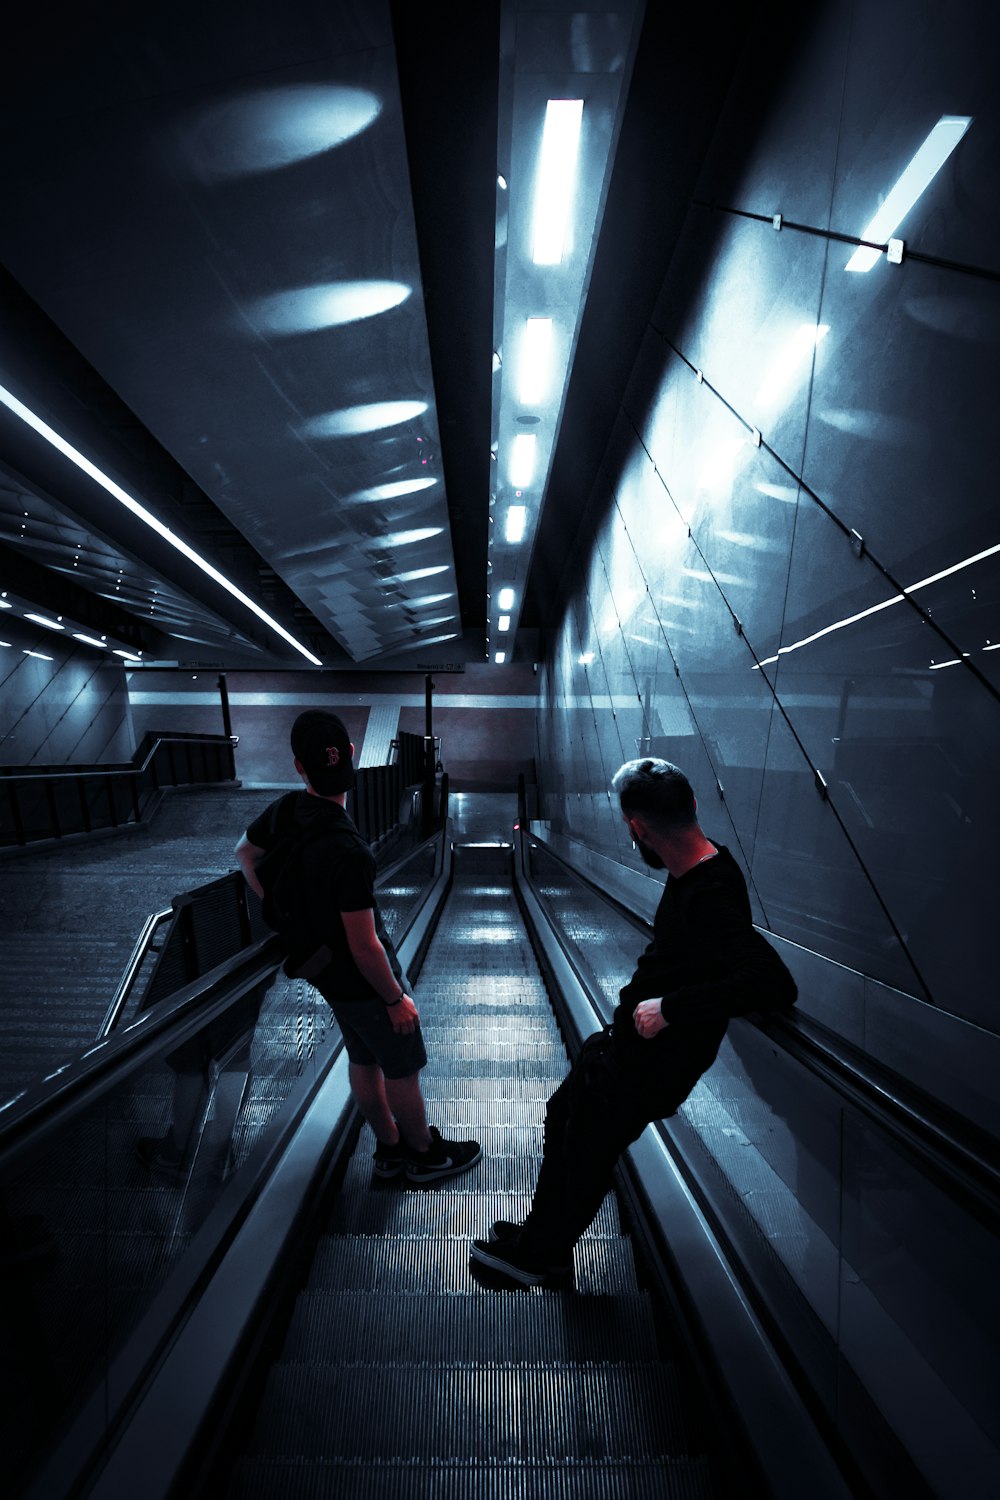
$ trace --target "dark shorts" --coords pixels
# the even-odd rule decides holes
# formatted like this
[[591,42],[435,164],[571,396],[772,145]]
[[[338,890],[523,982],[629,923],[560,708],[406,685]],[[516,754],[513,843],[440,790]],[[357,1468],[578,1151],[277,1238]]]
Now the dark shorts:
[[338,1001],[325,997],[341,1029],[350,1061],[363,1066],[378,1066],[387,1079],[401,1079],[416,1073],[426,1065],[427,1059],[420,1028],[409,1034],[397,1034],[392,1027],[387,1007],[379,1000]]

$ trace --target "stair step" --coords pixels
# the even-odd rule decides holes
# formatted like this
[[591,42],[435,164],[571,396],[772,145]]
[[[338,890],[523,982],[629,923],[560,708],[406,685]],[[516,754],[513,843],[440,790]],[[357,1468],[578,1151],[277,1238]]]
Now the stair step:
[[[494,1296],[498,1293],[477,1283],[470,1268],[470,1241],[465,1235],[445,1238],[419,1235],[324,1235],[319,1241],[307,1284],[307,1290],[371,1291],[382,1287],[394,1293],[455,1292]],[[580,1240],[575,1251],[575,1287],[582,1293],[636,1291],[638,1287],[630,1244],[620,1237],[602,1238],[591,1235]],[[548,1295],[543,1289],[530,1289],[526,1295]]]
[[241,1461],[225,1500],[367,1500],[710,1500],[714,1493],[706,1460],[698,1458],[669,1458],[645,1462],[629,1460],[544,1463],[402,1463],[383,1461],[353,1463],[324,1458],[308,1462],[299,1458],[281,1457]]
[[282,1362],[352,1363],[386,1357],[395,1363],[420,1362],[432,1348],[438,1362],[494,1363],[599,1361],[616,1355],[631,1362],[654,1361],[658,1357],[647,1293],[639,1292],[597,1296],[555,1292],[541,1298],[516,1293],[490,1298],[469,1294],[394,1294],[382,1289],[376,1292],[310,1292],[299,1298],[282,1353]]
[[[529,1210],[537,1165],[532,1162],[530,1184],[519,1191],[492,1190],[448,1191],[446,1182],[434,1189],[406,1188],[394,1180],[372,1186],[350,1184],[349,1172],[342,1192],[335,1198],[327,1228],[329,1233],[452,1236],[470,1239],[485,1236],[496,1220],[521,1223]],[[609,1238],[621,1232],[614,1194],[607,1195],[595,1219],[590,1233]]]
[[311,1458],[337,1456],[354,1459],[450,1460],[511,1463],[564,1461],[569,1454],[582,1460],[647,1459],[686,1454],[687,1438],[678,1376],[672,1365],[637,1363],[467,1366],[436,1361],[423,1365],[320,1365],[310,1362],[277,1364],[269,1374],[265,1402],[248,1452],[285,1452]]

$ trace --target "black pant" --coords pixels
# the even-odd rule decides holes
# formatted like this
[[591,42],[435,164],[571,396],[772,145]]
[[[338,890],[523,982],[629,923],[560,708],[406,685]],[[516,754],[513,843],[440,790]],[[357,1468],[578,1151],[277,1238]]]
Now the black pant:
[[587,1038],[570,1072],[547,1102],[543,1158],[531,1208],[524,1225],[521,1243],[528,1252],[543,1261],[558,1262],[568,1259],[577,1240],[590,1225],[611,1185],[614,1166],[623,1150],[639,1137],[648,1123],[675,1111],[678,1101],[666,1097],[655,1077],[648,1077],[623,1063],[615,1051],[610,1029]]

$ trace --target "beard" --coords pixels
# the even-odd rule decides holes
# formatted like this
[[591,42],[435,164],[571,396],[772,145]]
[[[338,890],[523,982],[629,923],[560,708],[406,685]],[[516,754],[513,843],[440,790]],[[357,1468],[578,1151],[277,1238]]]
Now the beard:
[[636,838],[635,837],[634,842],[643,861],[649,868],[660,870],[665,867],[664,862],[660,856],[648,845]]

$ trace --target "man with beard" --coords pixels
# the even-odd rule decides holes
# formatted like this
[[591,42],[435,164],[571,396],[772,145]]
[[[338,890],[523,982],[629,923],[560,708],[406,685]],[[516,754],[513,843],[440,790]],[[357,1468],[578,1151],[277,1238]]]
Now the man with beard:
[[487,1239],[473,1241],[472,1260],[524,1286],[571,1273],[573,1247],[594,1218],[609,1187],[619,1154],[653,1121],[673,1115],[717,1056],[729,1019],[749,1012],[789,1008],[798,996],[795,982],[778,954],[754,928],[745,879],[728,849],[709,840],[698,823],[694,793],[683,771],[665,760],[643,759],[625,763],[612,779],[624,819],[646,865],[669,872],[654,919],[652,938],[621,994],[611,1025],[587,1039],[569,1073],[547,1104],[542,1162],[531,1208],[523,1226],[499,1220]]

